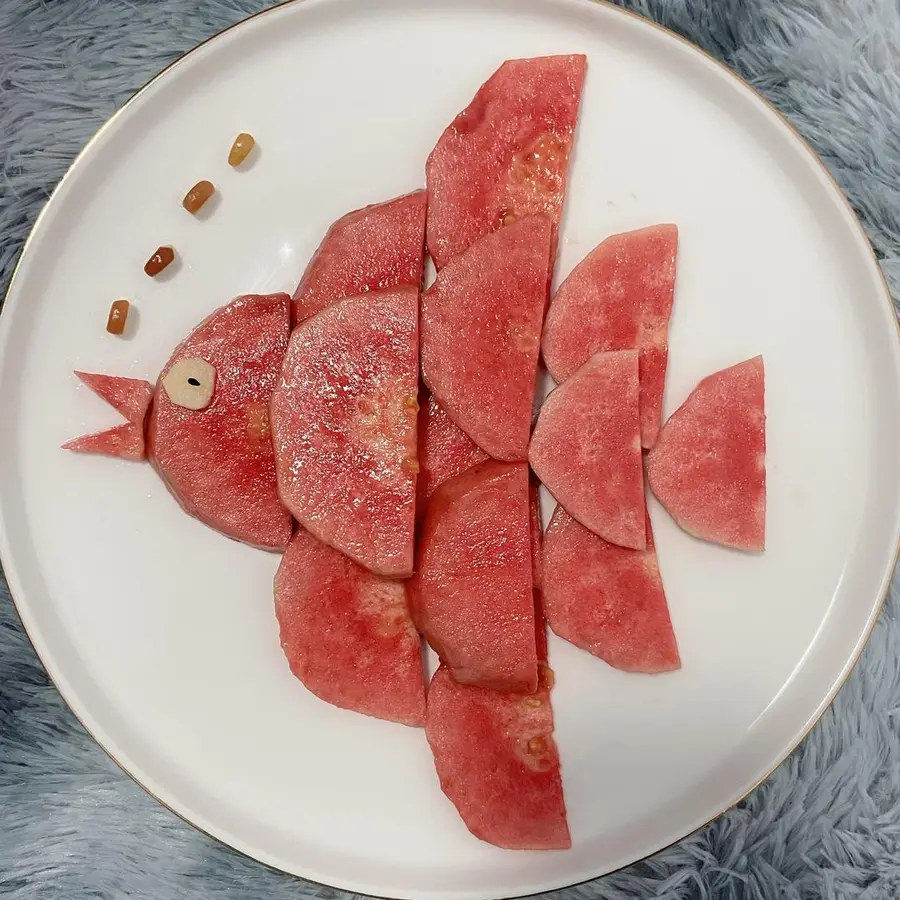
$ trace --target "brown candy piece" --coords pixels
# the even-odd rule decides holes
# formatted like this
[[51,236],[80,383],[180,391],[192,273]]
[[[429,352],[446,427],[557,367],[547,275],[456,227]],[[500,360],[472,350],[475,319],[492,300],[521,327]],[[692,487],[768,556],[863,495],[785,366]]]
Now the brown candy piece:
[[228,163],[233,167],[237,167],[245,160],[252,150],[255,145],[255,139],[248,133],[240,133],[235,139],[230,150],[228,158]]
[[183,208],[193,215],[199,211],[204,204],[210,199],[215,192],[215,187],[209,180],[201,180],[194,185],[187,193],[182,202]]
[[175,254],[174,249],[170,246],[160,246],[145,264],[144,270],[147,275],[153,277],[157,275],[173,262]]
[[110,309],[106,327],[107,332],[114,335],[121,335],[125,328],[130,305],[128,300],[120,299],[113,302]]

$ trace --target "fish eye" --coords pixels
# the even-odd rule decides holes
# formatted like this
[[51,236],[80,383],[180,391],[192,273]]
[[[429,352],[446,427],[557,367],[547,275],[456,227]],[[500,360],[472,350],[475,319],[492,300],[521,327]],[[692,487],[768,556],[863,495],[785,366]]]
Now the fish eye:
[[195,411],[204,409],[209,405],[214,395],[216,376],[215,368],[203,358],[188,358],[176,361],[163,378],[162,385],[172,404]]

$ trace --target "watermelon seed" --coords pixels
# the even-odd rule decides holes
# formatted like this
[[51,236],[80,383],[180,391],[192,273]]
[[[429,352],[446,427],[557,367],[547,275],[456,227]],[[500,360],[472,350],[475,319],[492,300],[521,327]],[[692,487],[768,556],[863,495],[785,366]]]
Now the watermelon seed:
[[199,386],[200,384],[199,380],[193,377],[189,377],[191,378],[188,378],[188,383],[194,386]]

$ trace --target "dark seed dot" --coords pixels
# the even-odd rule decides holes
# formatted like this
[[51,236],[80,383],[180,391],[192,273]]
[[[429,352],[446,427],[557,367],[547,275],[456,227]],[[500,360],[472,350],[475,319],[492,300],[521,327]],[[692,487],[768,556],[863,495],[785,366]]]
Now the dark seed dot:
[[193,386],[200,386],[200,384],[199,380],[193,377],[190,377],[187,379],[189,384]]

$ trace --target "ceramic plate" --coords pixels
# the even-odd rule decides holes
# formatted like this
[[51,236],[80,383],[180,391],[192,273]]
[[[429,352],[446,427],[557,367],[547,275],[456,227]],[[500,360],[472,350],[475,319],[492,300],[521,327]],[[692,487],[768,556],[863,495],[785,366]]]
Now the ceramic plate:
[[[496,898],[569,885],[623,866],[677,840],[738,800],[798,743],[846,677],[876,619],[894,561],[900,511],[900,351],[890,300],[862,230],[822,166],[780,117],[735,77],[679,39],[624,12],[582,0],[307,0],[252,18],[178,61],[115,116],[73,166],[42,215],[16,273],[0,323],[0,550],[19,611],[38,652],[66,700],[105,749],[158,799],[210,834],[273,866],[342,888],[402,898]],[[677,221],[682,234],[665,407],[670,413],[703,375],[761,352],[766,359],[768,419],[768,550],[761,556],[730,552],[689,538],[654,503],[651,514],[684,669],[657,678],[623,674],[558,639],[551,644],[557,729],[573,843],[570,852],[507,853],[473,839],[440,791],[423,732],[332,709],[292,678],[279,647],[270,589],[278,557],[230,542],[182,513],[149,466],[62,452],[64,439],[113,424],[117,415],[73,379],[73,368],[153,379],[175,345],[205,314],[239,293],[291,290],[329,223],[348,210],[421,186],[424,160],[440,132],[505,57],[586,52],[589,68],[563,227],[558,279],[607,234],[659,221]],[[217,183],[221,201],[202,222],[180,209],[181,196],[201,177]],[[149,280],[141,266],[158,244],[174,244],[182,264],[166,279]],[[261,152],[246,172],[227,167],[227,148],[242,129],[256,135]],[[103,331],[109,303],[130,297],[138,314],[125,340]]]

